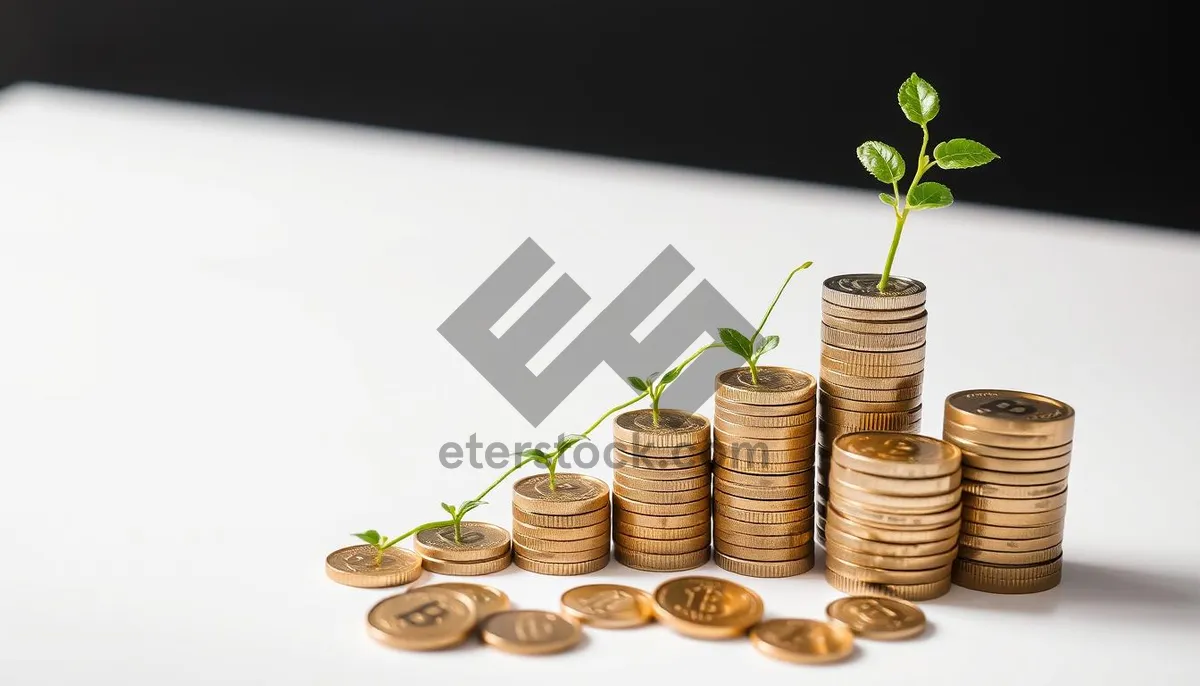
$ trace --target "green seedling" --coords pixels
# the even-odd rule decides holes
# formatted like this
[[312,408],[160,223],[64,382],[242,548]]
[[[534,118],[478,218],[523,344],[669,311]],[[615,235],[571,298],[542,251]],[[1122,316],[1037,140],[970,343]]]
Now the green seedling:
[[733,328],[720,328],[719,335],[724,347],[741,357],[747,362],[751,373],[751,383],[758,384],[758,362],[764,354],[778,347],[781,338],[777,335],[761,336],[762,332],[778,301],[793,277],[798,273],[812,266],[813,262],[809,261],[792,270],[779,289],[754,333],[748,337]]

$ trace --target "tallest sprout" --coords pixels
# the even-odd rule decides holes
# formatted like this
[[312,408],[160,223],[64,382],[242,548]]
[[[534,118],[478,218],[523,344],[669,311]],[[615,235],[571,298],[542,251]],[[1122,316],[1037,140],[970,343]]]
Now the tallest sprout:
[[905,177],[906,166],[903,158],[895,148],[878,141],[868,141],[857,147],[857,155],[864,168],[878,180],[891,186],[893,194],[881,193],[879,199],[893,208],[895,216],[894,234],[878,286],[880,292],[885,291],[905,224],[910,212],[945,207],[953,204],[953,197],[949,188],[937,182],[922,182],[923,175],[935,167],[946,169],[962,169],[981,166],[1000,158],[982,143],[963,138],[956,138],[939,143],[934,147],[932,161],[927,153],[930,139],[928,125],[940,112],[940,100],[936,90],[914,72],[901,86],[898,93],[898,102],[907,119],[921,126],[922,142],[917,158],[916,169],[905,195],[901,197],[898,183]]

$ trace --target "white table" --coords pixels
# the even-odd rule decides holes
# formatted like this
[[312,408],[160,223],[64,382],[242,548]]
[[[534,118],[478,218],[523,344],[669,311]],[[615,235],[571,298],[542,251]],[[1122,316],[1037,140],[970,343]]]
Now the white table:
[[[712,643],[684,639],[659,626],[628,632],[589,631],[586,646],[567,656],[524,660],[478,646],[447,654],[409,654],[380,647],[364,633],[365,610],[386,593],[341,587],[323,577],[323,557],[365,527],[392,533],[440,514],[437,501],[468,498],[493,477],[493,470],[443,469],[435,455],[445,441],[537,441],[581,428],[628,391],[603,365],[535,431],[435,330],[445,318],[524,238],[533,237],[557,262],[547,279],[569,272],[593,299],[529,365],[540,370],[661,249],[673,243],[697,270],[642,332],[703,278],[755,320],[788,268],[810,258],[817,265],[785,294],[770,328],[784,339],[772,363],[817,369],[820,279],[830,274],[879,270],[890,235],[889,212],[869,193],[599,159],[22,84],[0,95],[0,678],[4,684],[270,684],[409,683],[414,676],[452,681],[569,678],[571,684],[814,677],[838,683],[990,684],[1074,682],[1180,683],[1200,670],[1200,555],[1196,409],[1200,240],[1124,225],[962,205],[913,217],[896,268],[928,283],[931,324],[925,394],[925,431],[940,435],[942,397],[964,387],[1014,387],[1072,402],[1078,413],[1063,585],[1028,598],[993,596],[960,589],[924,606],[934,627],[926,638],[903,644],[862,643],[856,660],[820,671],[768,661],[743,641]],[[489,579],[523,608],[556,608],[560,592],[581,582],[618,581],[650,589],[663,578],[614,564],[589,578],[544,578],[513,568]],[[763,595],[769,616],[820,617],[835,593],[817,572],[785,580],[743,580]],[[478,517],[507,526],[509,490],[505,485]],[[1096,192],[1120,192],[1114,178]]]

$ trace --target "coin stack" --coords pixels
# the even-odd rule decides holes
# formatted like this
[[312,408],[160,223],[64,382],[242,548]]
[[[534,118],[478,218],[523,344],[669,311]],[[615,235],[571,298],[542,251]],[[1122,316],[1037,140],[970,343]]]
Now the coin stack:
[[1068,474],[1072,447],[1075,412],[1070,406],[1051,398],[1017,391],[979,389],[956,392],[945,400],[944,438],[961,449],[963,456],[963,521],[953,579],[959,586],[994,593],[1034,593],[1058,586],[1062,571],[1062,551]]
[[784,577],[804,573],[814,566],[813,521],[813,475],[815,432],[815,379],[804,372],[778,367],[759,367],[754,375],[749,368],[729,369],[718,374],[715,385],[713,494],[715,562],[725,570],[754,577]]
[[[832,444],[841,434],[859,431],[896,431],[916,433],[920,430],[921,405],[927,314],[925,308],[926,288],[920,281],[892,276],[884,292],[878,290],[879,274],[851,274],[832,277],[824,282],[822,308],[822,351],[820,379],[817,469],[821,483],[828,483]],[[818,525],[825,516],[825,503],[818,493],[817,504]]]
[[961,510],[961,451],[949,442],[918,435],[883,431],[845,434],[834,440],[823,537],[826,553],[826,578],[837,590],[856,595],[885,595],[910,600],[929,600],[945,594],[950,589],[952,568],[957,552]]
[[549,473],[523,478],[513,486],[513,560],[518,567],[537,573],[551,575],[577,575],[597,571],[607,566],[610,555],[609,541],[611,522],[608,487],[603,481],[588,476],[572,473],[555,474],[553,485]]
[[463,521],[457,530],[452,525],[421,531],[415,536],[413,544],[415,550],[422,556],[424,568],[431,572],[450,575],[467,576],[490,574],[507,568],[511,562],[510,534],[501,527],[481,522]]
[[614,419],[613,541],[615,558],[623,565],[645,571],[681,571],[701,566],[709,560],[711,467],[710,452],[710,425],[707,419],[697,414],[668,409],[659,411],[641,410],[623,413]]

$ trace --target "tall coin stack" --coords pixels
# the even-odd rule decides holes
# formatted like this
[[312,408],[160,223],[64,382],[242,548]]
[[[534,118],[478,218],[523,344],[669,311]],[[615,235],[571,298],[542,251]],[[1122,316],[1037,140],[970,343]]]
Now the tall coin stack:
[[557,474],[552,489],[549,474],[539,474],[522,479],[513,486],[513,561],[518,567],[537,573],[551,575],[577,575],[597,571],[607,566],[610,555],[609,541],[611,516],[608,486],[600,479],[573,473]]
[[757,577],[785,577],[803,573],[814,567],[813,508],[816,380],[804,372],[778,367],[759,367],[755,380],[748,368],[729,369],[718,374],[715,385],[713,494],[715,563],[733,573]]
[[982,389],[956,392],[945,400],[944,438],[961,448],[963,455],[963,520],[953,581],[960,586],[993,593],[1035,593],[1058,586],[1062,571],[1062,551],[1068,474],[1072,447],[1075,413],[1069,405],[1053,399],[1024,392]]
[[613,541],[615,558],[623,565],[645,571],[681,571],[699,567],[709,560],[711,467],[710,458],[710,425],[707,419],[697,414],[668,409],[658,411],[657,422],[651,409],[623,413],[614,419]]
[[841,435],[833,445],[824,536],[826,555],[826,578],[834,588],[853,595],[887,595],[910,600],[929,600],[945,594],[950,588],[953,563],[956,557],[961,513],[961,450],[949,443],[924,436],[893,432],[864,432]]
[[[828,484],[831,446],[840,434],[862,431],[895,431],[917,433],[920,427],[927,313],[925,309],[926,289],[922,282],[901,277],[891,277],[884,293],[878,290],[879,274],[852,274],[832,277],[824,282],[822,301],[822,352],[820,377],[817,465],[820,483]],[[817,516],[819,525],[825,516],[825,502],[818,492]]]

